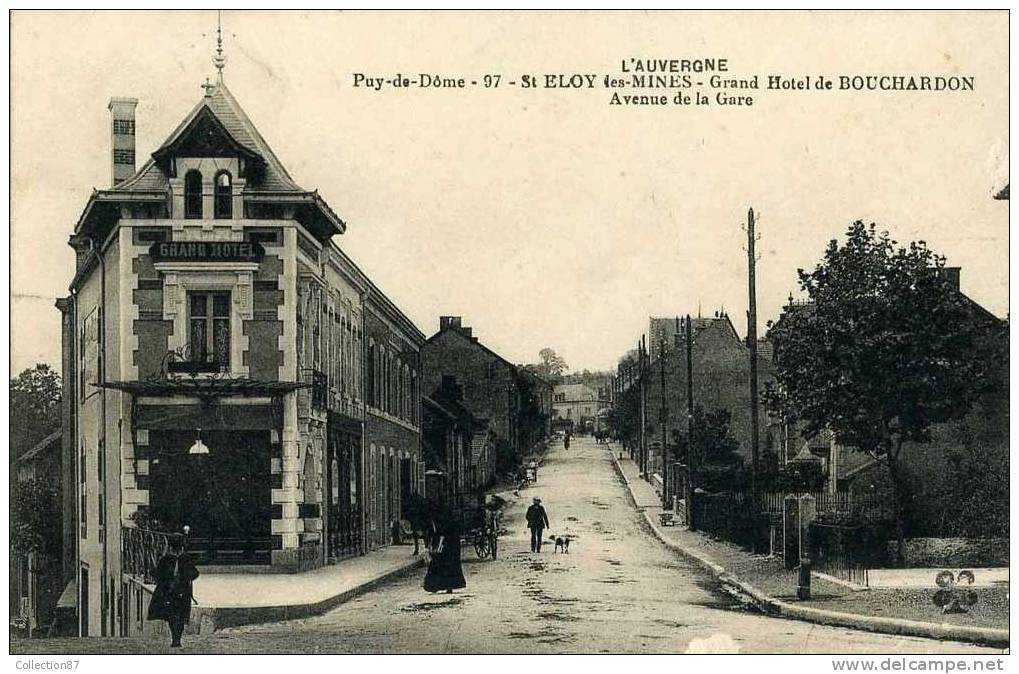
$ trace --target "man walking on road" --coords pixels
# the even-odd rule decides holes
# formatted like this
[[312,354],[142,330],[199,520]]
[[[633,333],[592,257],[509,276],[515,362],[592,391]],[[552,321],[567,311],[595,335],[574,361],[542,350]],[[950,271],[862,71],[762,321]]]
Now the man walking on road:
[[549,522],[546,511],[541,504],[540,498],[535,497],[532,504],[528,509],[526,513],[527,526],[531,531],[531,552],[540,553],[543,529],[549,526]]

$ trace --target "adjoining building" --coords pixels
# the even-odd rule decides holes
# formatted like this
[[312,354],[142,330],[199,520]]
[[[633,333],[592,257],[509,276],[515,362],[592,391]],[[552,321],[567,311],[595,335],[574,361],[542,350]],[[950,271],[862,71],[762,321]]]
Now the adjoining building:
[[202,565],[298,572],[387,544],[406,495],[424,491],[424,472],[420,449],[420,350],[425,337],[332,240],[347,227],[317,192],[305,190],[294,181],[223,82],[221,59],[219,76],[168,138],[135,170],[136,99],[117,98],[110,101],[113,187],[92,192],[69,240],[78,257],[69,297],[59,305],[64,313],[65,455],[75,505],[65,510],[65,527],[75,533],[80,635],[119,635],[141,629],[147,564],[163,533],[189,527],[189,547]]
[[461,511],[477,505],[480,493],[495,481],[495,450],[487,420],[476,418],[464,404],[462,390],[454,376],[445,375],[439,387],[431,395],[423,398],[423,423],[422,440],[427,480],[425,493],[430,500]]
[[454,377],[462,392],[463,405],[476,417],[487,420],[492,436],[491,440],[496,448],[497,471],[514,472],[520,459],[547,430],[547,417],[543,415],[543,399],[548,395],[546,382],[536,377],[521,374],[520,370],[507,360],[479,342],[469,327],[463,326],[460,316],[441,316],[438,332],[428,339],[422,349],[423,365],[422,385],[424,394],[430,396],[441,386],[444,378]]

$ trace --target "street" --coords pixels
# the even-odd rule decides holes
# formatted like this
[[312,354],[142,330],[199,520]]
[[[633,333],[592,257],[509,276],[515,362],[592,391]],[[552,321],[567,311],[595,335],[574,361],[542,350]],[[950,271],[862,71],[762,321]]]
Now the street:
[[[508,534],[501,539],[498,560],[477,560],[473,548],[465,547],[463,557],[468,587],[451,595],[430,595],[421,590],[422,570],[380,587],[324,615],[308,619],[227,629],[208,635],[186,637],[184,652],[269,653],[676,653],[713,651],[754,653],[880,653],[993,652],[968,645],[868,633],[767,617],[748,611],[717,590],[708,575],[663,547],[646,531],[610,461],[608,449],[588,438],[576,438],[567,452],[559,445],[549,452],[535,485],[525,490],[503,517]],[[523,512],[533,496],[541,497],[552,523],[547,535],[568,534],[573,538],[568,555],[554,553],[551,543],[538,554],[529,553],[529,534],[523,523]],[[165,644],[132,639],[60,640],[60,649],[102,647],[108,652],[166,652]],[[46,640],[31,644],[31,651],[45,652]]]

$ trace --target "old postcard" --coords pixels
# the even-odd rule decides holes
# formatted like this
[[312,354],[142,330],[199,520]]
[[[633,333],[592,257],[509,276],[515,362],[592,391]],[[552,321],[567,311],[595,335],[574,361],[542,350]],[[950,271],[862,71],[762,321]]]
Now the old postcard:
[[960,654],[967,669],[1000,670],[1009,644],[1009,16],[1007,11],[19,11],[10,12],[10,653],[23,669],[77,668],[74,654],[829,654],[834,669],[914,670],[937,662],[909,656]]

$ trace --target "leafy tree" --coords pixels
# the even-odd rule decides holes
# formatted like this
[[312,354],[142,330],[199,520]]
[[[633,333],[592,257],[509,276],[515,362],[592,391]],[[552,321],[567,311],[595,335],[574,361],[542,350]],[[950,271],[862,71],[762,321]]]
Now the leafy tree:
[[945,262],[921,241],[901,247],[884,233],[857,221],[850,226],[844,245],[832,240],[814,271],[799,270],[799,284],[809,298],[808,310],[788,312],[772,329],[778,387],[808,436],[829,427],[839,444],[860,448],[887,466],[895,502],[899,564],[903,563],[903,513],[906,497],[900,460],[904,442],[928,442],[930,425],[965,415],[983,386],[984,361],[975,354],[980,322],[973,319],[973,310],[964,296],[955,291],[943,270]]
[[696,406],[690,427],[685,449],[696,473],[695,485],[708,491],[719,491],[733,488],[738,480],[743,460],[739,452],[739,444],[730,431],[730,415],[727,410],[720,409],[706,413],[701,406]]
[[557,354],[553,349],[547,347],[540,350],[539,357],[541,360],[541,367],[544,374],[556,377],[562,376],[569,368],[565,360]]
[[25,370],[10,381],[10,458],[11,462],[43,439],[61,427],[61,382],[60,375],[52,370],[48,364],[38,364],[33,368]]
[[616,396],[615,404],[610,410],[608,418],[608,424],[610,431],[614,437],[629,447],[635,446],[639,422],[639,387],[632,386]]
[[13,484],[11,494],[10,531],[12,550],[20,554],[37,553],[49,560],[57,560],[61,557],[62,519],[58,492],[49,478],[37,478]]

